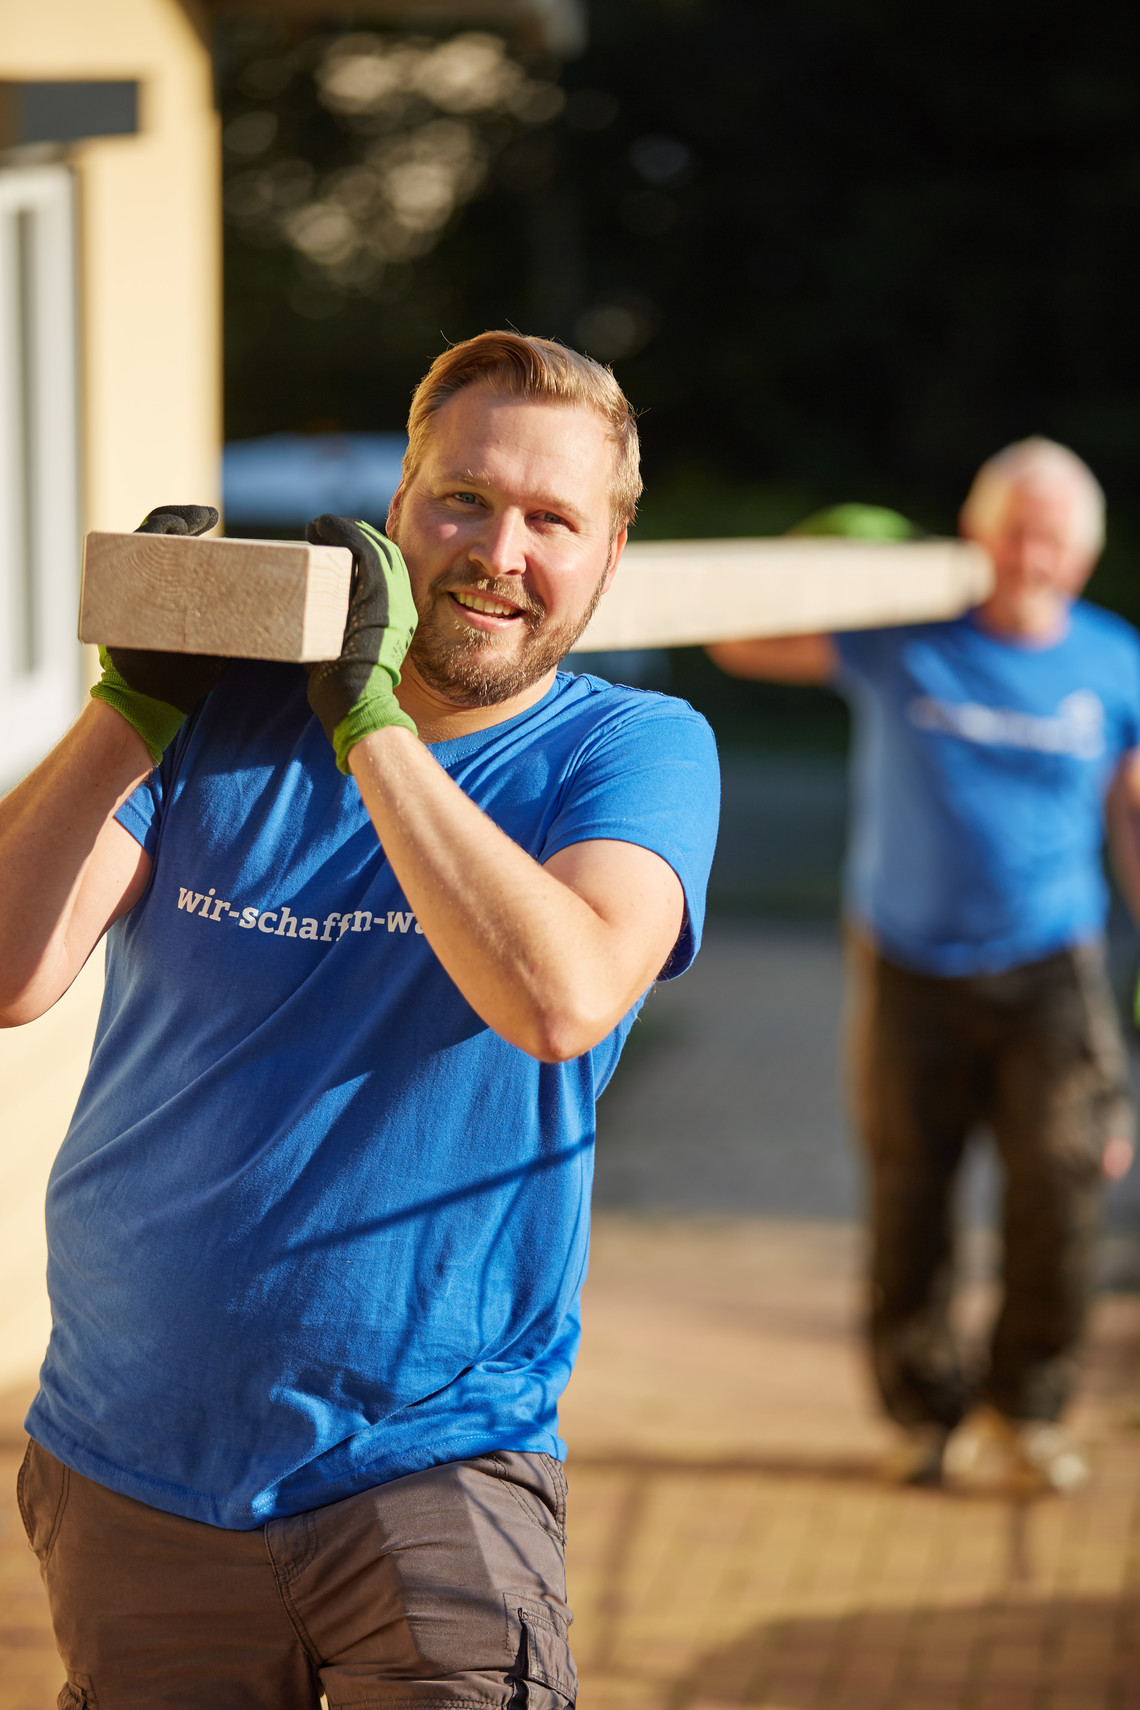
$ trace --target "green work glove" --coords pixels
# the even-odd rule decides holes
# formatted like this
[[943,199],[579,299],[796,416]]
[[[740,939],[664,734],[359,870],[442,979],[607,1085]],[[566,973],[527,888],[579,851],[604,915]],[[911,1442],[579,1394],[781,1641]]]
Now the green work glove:
[[[105,701],[126,718],[142,739],[156,765],[184,721],[222,677],[231,662],[227,658],[99,646],[102,679],[91,690],[92,697]],[[207,506],[161,506],[150,512],[136,532],[156,534],[201,535],[218,522],[218,510]]]
[[397,547],[368,523],[327,514],[306,525],[306,538],[312,543],[347,547],[353,554],[353,583],[340,657],[310,667],[308,699],[333,747],[339,769],[347,774],[349,748],[373,731],[398,724],[417,735],[415,722],[400,708],[394,693],[418,620],[405,561]]

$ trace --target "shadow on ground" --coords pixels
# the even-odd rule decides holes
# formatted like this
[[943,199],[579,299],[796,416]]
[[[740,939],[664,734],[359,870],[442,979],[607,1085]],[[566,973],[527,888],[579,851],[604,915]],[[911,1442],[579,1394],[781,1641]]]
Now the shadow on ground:
[[[887,1491],[856,1463],[791,1455],[705,1462],[618,1457],[572,1460],[571,1488],[588,1503],[605,1492],[609,1527],[593,1558],[591,1609],[583,1609],[583,1681],[592,1702],[605,1706],[644,1704],[669,1710],[762,1706],[764,1710],[1098,1710],[1135,1710],[1140,1704],[1140,1587],[1105,1574],[1103,1547],[1112,1531],[1096,1502],[1084,1509],[1050,1497],[1034,1503],[957,1499],[937,1491]],[[1134,1482],[1114,1453],[1107,1473],[1125,1510],[1134,1510]],[[1119,1540],[1126,1552],[1132,1517],[1125,1517]]]
[[1122,1695],[1140,1668],[1140,1603],[1124,1604],[1105,1598],[1072,1596],[1041,1604],[1006,1598],[954,1608],[920,1607],[898,1613],[861,1611],[835,1619],[794,1618],[763,1622],[731,1644],[704,1654],[664,1699],[665,1710],[687,1710],[698,1704],[776,1706],[781,1710],[852,1710],[877,1703],[914,1709],[976,1702],[975,1694],[986,1692],[988,1702],[999,1703],[1002,1679],[1009,1683],[1007,1704],[1125,1703]]

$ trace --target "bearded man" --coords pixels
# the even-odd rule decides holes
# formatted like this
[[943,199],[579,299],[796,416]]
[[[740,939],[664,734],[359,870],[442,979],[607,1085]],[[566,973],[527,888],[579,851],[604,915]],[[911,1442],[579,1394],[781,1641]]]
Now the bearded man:
[[[84,717],[1,811],[3,1020],[30,1021],[61,995],[105,932],[108,980],[90,1070],[48,1190],[52,1330],[21,1477],[21,1508],[41,1565],[69,1683],[61,1702],[133,1710],[166,1705],[468,1707],[561,1709],[576,1697],[563,1566],[565,1484],[556,1409],[579,1343],[578,1297],[586,1262],[594,1109],[649,985],[684,971],[697,951],[717,817],[716,756],[708,727],[683,703],[557,672],[617,569],[640,488],[634,416],[609,370],[550,342],[491,332],[443,353],[414,395],[404,473],[384,535],[342,518],[319,518],[309,538],[352,548],[355,579],[341,657],[313,668],[112,652]],[[144,528],[197,532],[216,518],[201,507],[165,507]]]

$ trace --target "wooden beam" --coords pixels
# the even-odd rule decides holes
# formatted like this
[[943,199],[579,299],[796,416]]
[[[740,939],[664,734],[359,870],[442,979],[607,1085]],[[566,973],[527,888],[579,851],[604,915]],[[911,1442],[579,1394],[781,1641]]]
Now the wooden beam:
[[[830,631],[953,617],[985,597],[991,585],[990,563],[979,547],[956,541],[874,543],[830,538],[637,542],[628,547],[615,580],[579,644],[579,651],[687,645],[746,637]],[[123,646],[304,662],[336,656],[343,634],[351,572],[350,554],[344,549],[291,542],[94,533],[86,541],[79,639]]]
[[881,543],[828,537],[772,538],[630,543],[615,578],[576,649],[581,651],[678,646],[758,636],[828,632],[950,618],[983,600],[992,587],[992,570],[986,554],[972,543],[950,540]]
[[345,548],[306,543],[119,533],[91,533],[85,543],[79,626],[79,640],[136,648],[308,663],[338,655],[342,643],[351,581],[351,553]]

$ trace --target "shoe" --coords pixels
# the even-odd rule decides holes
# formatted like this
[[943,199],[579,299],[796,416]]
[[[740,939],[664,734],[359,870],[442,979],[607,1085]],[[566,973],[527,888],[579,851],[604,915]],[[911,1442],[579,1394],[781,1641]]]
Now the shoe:
[[1051,1491],[1067,1495],[1083,1486],[1091,1475],[1087,1460],[1069,1441],[1061,1427],[1049,1421],[1015,1421],[986,1403],[974,1408],[948,1439],[943,1460],[943,1477],[947,1486],[966,1493],[1026,1497]]
[[896,1443],[879,1464],[879,1475],[884,1481],[900,1485],[931,1485],[939,1483],[942,1475],[943,1455],[949,1433],[946,1427],[932,1422],[901,1429]]
[[1018,1427],[1019,1448],[1026,1465],[1041,1479],[1043,1488],[1062,1494],[1070,1494],[1088,1483],[1091,1473],[1087,1459],[1072,1443],[1059,1425],[1046,1421],[1026,1421]]

